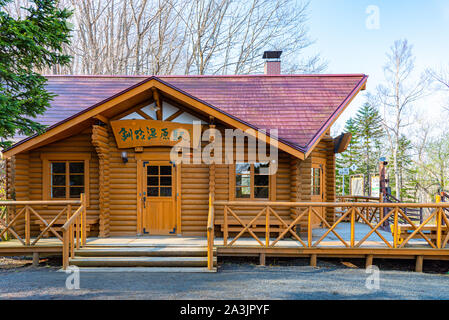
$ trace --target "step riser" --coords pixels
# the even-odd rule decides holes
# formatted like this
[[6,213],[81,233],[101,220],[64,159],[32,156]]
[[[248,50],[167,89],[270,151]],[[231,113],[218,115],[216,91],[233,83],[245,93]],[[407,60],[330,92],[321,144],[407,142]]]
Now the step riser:
[[165,252],[161,251],[159,252],[155,251],[151,252],[139,251],[91,251],[85,250],[87,251],[76,251],[75,254],[78,257],[207,257],[207,252],[200,252],[202,251],[195,252],[183,251],[185,252],[179,251],[167,251]]
[[[176,268],[188,267],[186,268],[195,267],[207,267],[207,262],[201,261],[186,261],[182,262],[176,261],[97,261],[78,261],[74,259],[70,261],[70,265],[81,267],[169,267]],[[216,266],[218,262],[214,261],[214,266]]]
[[[75,257],[70,260],[70,265],[81,267],[94,268],[187,268],[207,268],[207,247],[192,247],[170,246],[155,246],[151,247],[145,246],[123,247],[117,247],[105,246],[103,247],[85,247],[79,250],[75,250]],[[214,264],[216,267],[216,252],[214,249]]]
[[73,261],[69,264],[81,267],[207,267],[207,263],[199,262],[180,263],[178,262],[131,262],[133,261],[127,262],[119,262],[115,261],[111,262],[107,261],[101,262],[97,261],[93,262],[87,262],[85,261],[81,262]]
[[[214,273],[218,270],[215,268],[211,270],[205,267],[183,267],[179,268],[173,267],[123,267],[125,268],[117,267],[92,267],[83,267],[79,268],[79,272],[96,273]],[[66,271],[61,269],[60,272],[64,272]]]

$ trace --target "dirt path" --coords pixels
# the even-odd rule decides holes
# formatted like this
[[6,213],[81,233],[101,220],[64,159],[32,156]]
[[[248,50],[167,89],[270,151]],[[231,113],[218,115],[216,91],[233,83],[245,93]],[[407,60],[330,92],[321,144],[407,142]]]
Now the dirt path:
[[6,299],[209,299],[449,299],[449,276],[442,274],[421,274],[403,271],[380,271],[380,290],[370,290],[365,285],[368,275],[363,268],[357,268],[359,262],[353,261],[345,265],[338,261],[319,260],[319,268],[306,267],[306,261],[301,260],[289,262],[277,261],[274,266],[262,267],[253,264],[232,262],[220,264],[220,272],[213,274],[167,274],[145,273],[80,273],[80,290],[66,290],[65,283],[67,275],[56,271],[58,267],[42,263],[42,267],[34,268],[30,266],[6,268],[0,269],[0,299]]

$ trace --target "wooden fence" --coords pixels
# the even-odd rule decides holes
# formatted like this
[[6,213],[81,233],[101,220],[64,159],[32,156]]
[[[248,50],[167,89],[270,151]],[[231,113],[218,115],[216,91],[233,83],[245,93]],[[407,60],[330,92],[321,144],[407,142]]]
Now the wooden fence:
[[[312,203],[290,202],[263,202],[249,201],[245,202],[233,201],[215,201],[214,206],[224,206],[223,216],[224,226],[223,239],[225,247],[237,246],[237,240],[241,238],[243,234],[248,234],[255,239],[259,246],[270,248],[276,247],[280,242],[288,236],[305,248],[313,248],[326,246],[321,242],[331,233],[335,235],[339,242],[347,248],[358,248],[368,240],[374,233],[381,239],[380,243],[391,249],[400,249],[405,247],[411,239],[418,238],[423,239],[428,247],[435,249],[440,249],[445,247],[449,239],[449,219],[444,213],[444,209],[449,208],[449,203],[427,204],[397,203],[362,203],[352,202],[344,203],[344,212],[334,224],[329,224],[318,209],[333,208],[341,208],[343,203]],[[423,222],[416,224],[404,213],[404,208],[429,208],[432,212]],[[291,221],[287,221],[277,213],[275,208],[282,208],[299,209],[299,213]],[[326,232],[318,239],[313,241],[312,217],[318,218]],[[262,208],[248,223],[237,212],[236,207],[240,210],[247,208]],[[229,240],[229,232],[228,217],[231,217],[241,225],[241,229],[233,239]],[[357,240],[355,234],[355,228],[358,220],[369,226],[369,231],[361,239]],[[380,231],[385,222],[392,217],[393,222],[391,232],[393,240],[388,241]],[[345,240],[335,228],[343,223],[349,217],[349,226],[350,238]],[[274,240],[270,237],[271,233],[272,220],[279,221],[284,228]],[[301,238],[295,230],[296,226],[303,220],[307,221],[307,238]],[[371,213],[376,211],[380,212],[387,207],[388,211],[377,219],[370,219]],[[264,221],[264,241],[259,238],[261,217]],[[429,235],[428,226],[433,222],[435,234],[433,238]],[[252,230],[257,220],[258,230]],[[407,223],[400,225],[400,218]],[[409,233],[403,233],[406,229]]]
[[[23,246],[30,247],[37,246],[40,240],[48,233],[52,233],[57,239],[61,240],[63,248],[63,268],[67,269],[70,257],[73,257],[75,247],[78,249],[86,243],[87,236],[86,229],[86,202],[85,195],[82,194],[80,200],[63,200],[41,201],[0,201],[0,208],[16,208],[16,211],[9,221],[4,217],[0,219],[0,238],[7,234],[17,239]],[[43,206],[65,206],[55,217],[48,221],[41,216],[35,208]],[[31,238],[31,231],[32,217],[37,218],[45,227],[36,238]],[[54,228],[55,223],[60,219],[65,217],[67,219],[65,223],[62,227],[62,237]],[[23,223],[25,228],[24,235],[21,237],[15,229],[16,224],[20,222],[22,217],[24,218]],[[73,206],[79,206],[73,211]]]

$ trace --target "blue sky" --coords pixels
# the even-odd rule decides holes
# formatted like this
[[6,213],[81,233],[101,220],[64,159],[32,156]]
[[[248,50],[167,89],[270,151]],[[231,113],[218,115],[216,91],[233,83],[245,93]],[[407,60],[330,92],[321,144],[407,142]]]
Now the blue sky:
[[[429,67],[437,67],[449,64],[449,0],[311,0],[310,9],[310,36],[317,41],[309,52],[319,52],[329,63],[327,73],[364,73],[370,76],[368,83],[368,91],[373,91],[383,79],[383,69],[386,53],[395,40],[406,38],[414,47],[414,53],[416,57],[416,69],[418,73]],[[379,7],[380,28],[376,30],[370,30],[365,26],[368,15],[365,10],[372,5]],[[344,115],[340,123],[349,117],[364,102],[364,98],[361,94]],[[423,108],[427,105],[432,105],[432,109],[441,107],[443,100],[430,97],[423,100],[419,107]]]

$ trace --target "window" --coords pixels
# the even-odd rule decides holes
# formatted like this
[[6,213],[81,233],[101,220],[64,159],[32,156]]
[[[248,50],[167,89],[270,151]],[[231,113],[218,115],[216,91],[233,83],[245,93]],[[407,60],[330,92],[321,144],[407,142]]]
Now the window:
[[43,173],[42,192],[43,200],[57,200],[75,198],[79,199],[81,194],[84,193],[86,197],[87,205],[89,206],[90,195],[89,194],[90,165],[91,153],[43,153],[41,154]]
[[51,182],[51,199],[57,199],[80,198],[80,194],[85,193],[85,168],[84,161],[55,161],[50,163],[51,177],[50,184]]
[[320,196],[321,194],[321,168],[317,168],[313,167],[312,170],[311,175],[311,179],[312,195],[315,196]]
[[147,166],[147,193],[148,197],[171,197],[173,192],[172,187],[172,166]]
[[236,176],[235,187],[235,197],[239,199],[269,199],[269,174],[268,176],[269,162],[265,163],[257,163],[253,164],[243,163],[237,163],[235,167],[236,168],[235,172]]

